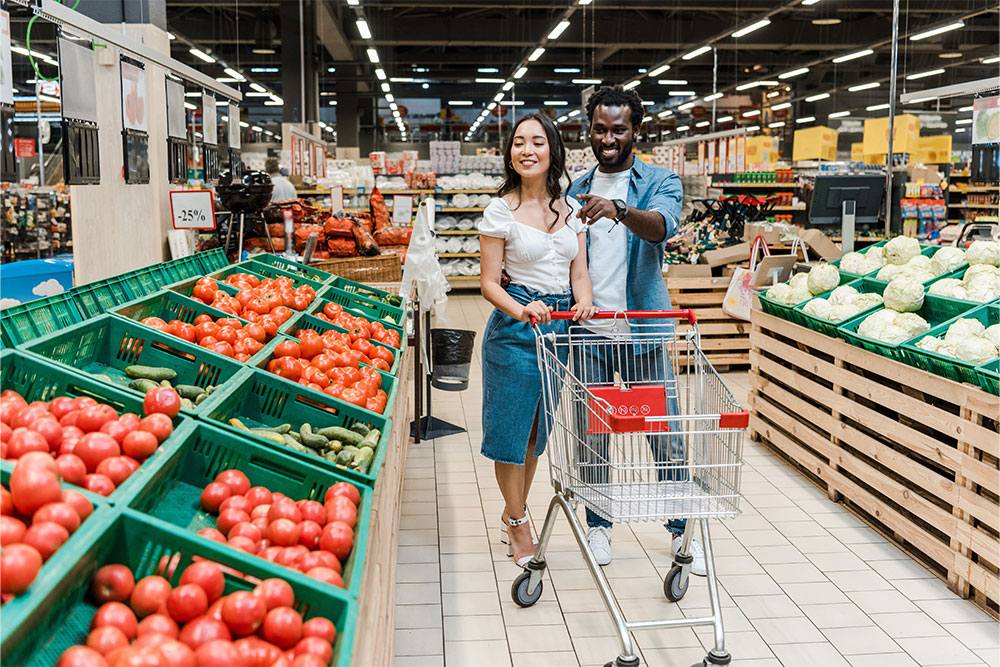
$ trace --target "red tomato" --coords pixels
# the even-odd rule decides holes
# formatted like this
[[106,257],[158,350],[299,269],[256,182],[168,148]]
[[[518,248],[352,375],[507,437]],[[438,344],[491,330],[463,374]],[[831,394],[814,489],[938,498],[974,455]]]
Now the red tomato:
[[372,367],[385,372],[389,372],[391,369],[391,365],[382,359],[377,358],[372,360]]
[[340,398],[344,389],[344,385],[338,382],[339,383],[334,383],[323,389],[323,392],[327,394],[336,398]]
[[91,629],[108,626],[116,627],[120,630],[131,640],[137,636],[137,628],[138,622],[135,613],[123,603],[112,601],[104,604],[99,608],[93,617],[90,625]]
[[230,508],[220,512],[216,522],[218,529],[226,534],[238,523],[250,521],[251,516],[244,511],[238,509]]
[[276,500],[271,504],[267,514],[267,519],[269,523],[273,522],[279,519],[288,519],[295,523],[299,523],[302,519],[301,513],[296,503],[287,497],[283,497]]
[[214,336],[206,336],[198,341],[198,345],[207,349],[209,349],[220,341]]
[[259,505],[270,504],[272,496],[270,491],[266,487],[256,486],[249,489],[246,493],[246,497],[253,509]]
[[80,458],[73,454],[64,454],[56,457],[56,462],[59,476],[66,482],[79,486],[87,473],[86,466]]
[[174,335],[189,342],[195,342],[196,340],[195,327],[191,324],[181,322],[177,326]]
[[195,326],[195,334],[196,338],[199,342],[206,337],[210,337],[217,338],[218,325],[214,322],[210,320],[208,321],[204,321]]
[[359,490],[352,484],[342,481],[336,483],[328,489],[324,497],[324,503],[328,503],[333,497],[342,496],[347,496],[357,507],[360,503],[361,499]]
[[144,414],[149,415],[155,413],[162,413],[172,418],[177,416],[181,406],[180,397],[177,391],[170,387],[157,387],[148,391],[145,396],[143,402]]
[[327,513],[326,522],[330,523],[339,521],[345,523],[353,529],[357,521],[357,507],[351,499],[345,496],[334,496],[325,506]]
[[156,317],[148,317],[141,320],[140,319],[140,323],[150,327],[155,328],[162,331],[166,331],[167,325],[165,321],[160,318]]
[[24,534],[23,543],[36,549],[42,557],[43,561],[48,560],[69,538],[70,532],[60,524],[50,521],[34,521]]
[[340,304],[332,302],[327,302],[322,309],[323,314],[332,319],[336,319],[344,311]]
[[203,509],[208,512],[214,514],[218,513],[222,502],[232,496],[232,489],[226,484],[219,482],[210,482],[203,490],[200,497],[200,504]]
[[213,528],[205,528],[196,532],[199,535],[220,543],[226,543],[227,540],[225,535],[217,529]]
[[352,548],[354,535],[352,528],[347,524],[339,521],[326,524],[323,529],[320,540],[320,547],[334,554],[340,561],[344,561],[350,553]]
[[263,638],[283,649],[289,649],[299,642],[302,635],[302,620],[299,614],[290,607],[284,606],[270,609],[265,617],[262,626],[262,632]]
[[325,510],[322,504],[316,501],[304,499],[296,502],[302,520],[310,520],[318,523],[325,522]]
[[117,441],[112,437],[104,433],[92,432],[83,436],[74,448],[73,453],[81,459],[90,473],[96,472],[97,466],[104,460],[108,458],[121,455],[121,450]]
[[299,543],[309,549],[314,549],[318,547],[319,543],[319,539],[322,531],[322,527],[318,522],[307,520],[299,524]]
[[138,460],[144,460],[153,454],[159,446],[159,442],[156,436],[151,432],[137,429],[130,432],[123,439],[121,445],[123,454]]
[[135,582],[132,570],[123,565],[117,564],[102,566],[96,573],[91,584],[91,592],[95,600],[101,604],[113,601],[126,602],[134,590]]
[[84,495],[75,490],[67,489],[62,492],[61,501],[71,506],[80,518],[81,521],[85,520],[93,511],[93,507],[90,502]]
[[320,567],[313,568],[305,572],[306,576],[336,587],[344,588],[344,583],[340,574],[332,568]]
[[93,629],[87,639],[86,645],[104,655],[106,655],[116,648],[125,647],[129,646],[129,638],[117,627],[109,626]]
[[218,291],[217,286],[213,280],[212,283],[196,283],[192,293],[193,297],[207,304],[212,302],[215,297],[215,293]]
[[284,306],[276,306],[270,313],[271,317],[280,325],[286,322],[295,314],[293,310]]
[[10,516],[14,514],[14,506],[11,493],[4,487],[0,484],[0,515],[5,516]]
[[204,313],[199,315],[194,319],[193,324],[196,326],[204,322],[212,322],[213,318],[208,313]]
[[271,315],[265,315],[260,318],[259,323],[264,329],[266,338],[266,340],[269,340],[277,334],[278,323]]
[[290,607],[294,602],[294,592],[289,583],[282,579],[274,578],[264,579],[253,591],[253,594],[261,598],[269,610],[281,607]]
[[18,595],[26,591],[36,577],[42,564],[42,556],[35,548],[25,544],[14,544],[0,549],[0,571],[4,572],[0,582],[0,591],[4,594],[11,594]]
[[354,384],[353,389],[363,392],[367,400],[375,397],[378,390],[378,388],[373,380],[367,378],[358,381]]
[[104,475],[100,474],[89,474],[85,476],[82,484],[83,488],[89,491],[106,497],[111,495],[114,491],[116,487],[110,479]]
[[283,341],[278,343],[274,351],[274,357],[278,358],[285,357],[293,357],[297,359],[301,357],[301,352],[299,344],[293,341]]
[[23,521],[15,517],[6,515],[0,516],[0,546],[7,546],[13,544],[22,542],[27,529]]
[[138,623],[137,630],[137,635],[141,637],[148,634],[159,634],[174,638],[179,635],[179,627],[170,617],[164,614],[152,614],[144,618]]
[[267,534],[267,538],[275,545],[280,546],[290,546],[298,544],[300,535],[300,528],[298,524],[288,519],[280,518],[275,521],[269,523]]
[[219,507],[219,512],[230,508],[244,511],[248,513],[253,509],[249,501],[245,496],[239,495],[232,495],[225,499]]
[[80,526],[81,520],[77,512],[70,504],[63,502],[58,502],[54,503],[48,503],[37,510],[32,517],[32,522],[44,522],[49,521],[54,522],[64,527],[69,533],[73,533]]
[[232,594],[226,597],[222,609],[222,619],[229,627],[232,632],[237,635],[248,635],[254,633],[262,623],[268,610],[263,600],[251,592],[241,591]]
[[303,626],[303,637],[317,637],[331,644],[336,640],[336,629],[333,623],[328,619],[321,617],[315,617],[306,621]]
[[302,375],[302,368],[298,363],[297,357],[285,356],[279,359],[276,374],[286,379],[297,382]]
[[354,388],[345,388],[341,394],[341,399],[345,401],[361,407],[365,407],[367,399],[365,392]]
[[305,636],[295,645],[294,652],[296,656],[307,654],[317,656],[325,665],[329,663],[332,658],[332,646],[331,642],[317,636]]
[[232,636],[228,627],[223,621],[208,615],[204,615],[193,620],[182,628],[179,636],[179,640],[195,650],[199,647],[213,640],[222,639],[231,642]]
[[161,444],[173,433],[173,425],[172,421],[167,415],[160,413],[155,413],[147,416],[142,419],[139,426],[139,430],[149,432],[156,436],[158,442]]
[[229,357],[233,357],[235,353],[232,345],[228,342],[220,340],[212,344],[208,349],[216,353]]
[[137,648],[157,648],[161,645],[173,640],[169,635],[157,633],[148,633],[143,635],[141,634],[134,643],[133,646]]
[[63,652],[58,661],[56,667],[108,667],[108,662],[100,652],[86,646],[75,645],[68,648]]
[[196,655],[191,648],[179,641],[173,640],[160,645],[157,649],[164,661],[167,667],[196,667],[197,663]]
[[306,334],[301,340],[299,344],[299,351],[302,358],[312,359],[321,353],[324,349],[323,340],[313,332],[312,334]]
[[111,436],[121,445],[125,436],[134,429],[123,423],[117,420],[113,420],[104,423],[100,429],[101,432]]
[[220,326],[216,334],[216,338],[220,341],[224,341],[232,345],[236,343],[237,339],[237,331],[234,327],[227,325],[223,326]]
[[240,663],[240,655],[232,642],[227,640],[218,639],[206,643],[200,646],[195,653],[198,665],[236,665]]
[[106,476],[116,487],[120,485],[132,474],[133,470],[127,457],[121,456],[115,456],[103,460],[98,464],[95,473]]
[[204,590],[208,597],[208,602],[212,603],[222,595],[225,587],[225,580],[223,574],[218,565],[205,561],[201,561],[188,566],[183,573],[180,580],[181,584],[195,584]]
[[165,604],[172,590],[172,586],[164,577],[156,575],[150,575],[139,580],[135,585],[128,602],[138,617],[143,618],[155,613]]
[[231,469],[220,472],[215,479],[216,482],[226,484],[232,491],[233,495],[241,495],[247,493],[251,487],[250,482],[246,475],[242,471]]
[[207,609],[209,603],[205,591],[199,586],[192,584],[182,584],[173,590],[167,598],[166,607],[171,617],[181,625],[202,615]]
[[111,406],[103,405],[95,405],[84,408],[80,411],[75,424],[85,432],[90,432],[99,431],[106,422],[113,421],[118,419],[118,415]]
[[55,462],[50,455],[41,453],[27,454],[19,460],[11,474],[9,485],[14,507],[23,515],[30,516],[40,507],[51,502],[58,502],[63,494],[55,470]]

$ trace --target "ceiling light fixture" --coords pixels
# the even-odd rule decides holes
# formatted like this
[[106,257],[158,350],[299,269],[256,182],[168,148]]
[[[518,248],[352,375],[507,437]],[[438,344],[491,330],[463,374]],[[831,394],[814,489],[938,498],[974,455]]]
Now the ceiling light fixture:
[[514,81],[508,81],[503,85],[502,89],[503,91],[507,91],[513,88],[515,84]]
[[240,127],[247,128],[249,127],[249,123],[248,123],[244,121],[240,121],[239,123]]
[[385,99],[390,103],[394,102],[395,100],[394,96],[391,94],[385,94]]
[[769,124],[768,125],[769,128],[779,128],[785,126],[786,123],[783,121],[776,121],[778,122],[773,122]]
[[971,124],[974,120],[970,118],[965,118],[967,119],[959,119],[955,121],[956,126],[957,125],[966,124]]
[[558,100],[560,101],[556,101],[549,100],[544,102],[544,106],[567,106],[569,102]]
[[599,79],[572,79],[572,84],[583,85],[600,85],[603,81]]
[[642,106],[651,106],[655,104],[654,101],[648,100],[643,100],[641,103]]
[[356,26],[360,35],[362,39],[368,40],[372,38],[372,34],[366,21],[363,17],[356,20]]
[[447,103],[452,106],[472,106],[474,102],[467,100],[452,100]]
[[384,80],[387,78],[386,73],[383,68],[376,68],[375,72],[376,76],[379,80]]
[[481,67],[476,70],[480,73],[498,73],[500,69],[493,67]]
[[515,79],[519,79],[523,77],[527,71],[527,67],[521,67],[515,72],[514,77]]
[[806,116],[808,117],[804,117],[796,119],[795,122],[798,124],[802,124],[806,123],[813,122],[817,119],[816,118],[812,116]]
[[[280,70],[276,67],[253,67],[249,70],[253,73],[276,73]],[[332,68],[327,71],[335,71],[335,68]]]
[[853,92],[857,92],[877,88],[881,86],[880,82],[868,82],[870,83],[861,84],[849,87],[847,91]]
[[716,121],[718,123],[724,123],[729,122],[734,120],[733,116],[729,115],[728,115],[717,118]]
[[185,108],[189,109],[190,110],[195,110],[199,107],[189,102],[185,102],[184,104]]
[[250,88],[258,92],[264,93],[267,92],[266,88],[257,83],[253,82],[249,84]]
[[395,83],[411,83],[415,82],[415,79],[411,77],[391,77],[388,81]]
[[1000,56],[995,56],[993,57],[985,58],[981,60],[982,65],[983,64],[991,64],[1000,62]]
[[580,68],[564,67],[560,67],[558,68],[553,68],[553,73],[579,73],[581,72]]
[[678,109],[680,111],[685,111],[690,109],[694,107],[696,104],[695,102],[689,102],[679,106]]
[[827,93],[822,93],[814,95],[805,98],[805,102],[814,102],[829,98],[831,94]]
[[752,125],[754,126],[749,126],[744,129],[748,132],[760,131],[759,130],[761,129],[759,125]]
[[771,98],[779,96],[782,93],[779,91],[772,91],[768,93],[767,92],[766,98],[770,99]]
[[786,102],[784,103],[778,104],[771,107],[771,110],[774,111],[788,108],[792,107],[790,102]]
[[662,111],[656,115],[660,118],[665,118],[671,116],[673,113],[673,111],[669,110]]
[[742,113],[742,117],[746,118],[758,116],[762,113],[761,112],[760,110],[754,109],[756,110],[752,110]]
[[640,82],[639,80],[635,80],[627,83],[623,85],[623,89],[625,90],[629,90],[634,88],[638,86]]
[[530,62],[534,62],[538,60],[545,52],[545,48],[541,47],[538,47],[529,55],[528,60]]
[[475,83],[482,83],[493,84],[504,83],[504,79],[500,78],[484,78],[480,77],[475,79]]
[[571,111],[568,115],[569,118],[573,118],[581,113],[581,110],[577,109]]
[[374,48],[367,48],[367,55],[371,63],[379,63],[379,56],[377,50]]
[[505,93],[501,92],[497,93],[493,99],[495,100],[493,101],[500,102],[503,98]]
[[875,52],[871,49],[865,49],[860,51],[833,58],[832,62],[837,64],[849,61],[870,55]]
[[684,90],[669,90],[669,95],[673,97],[691,97],[696,95],[696,91]]
[[652,121],[652,117],[650,116],[644,116],[641,121],[641,123],[646,123]]
[[970,106],[961,107],[957,110],[960,112],[969,112],[973,111],[973,106],[969,105]]
[[717,99],[723,98],[724,94],[720,92],[715,93],[704,97],[703,99],[706,103]]
[[661,79],[656,82],[660,85],[688,85],[688,81],[683,79]]
[[676,132],[681,132],[689,130],[691,128],[687,125],[681,125],[676,128]]
[[805,6],[810,6],[818,3],[821,0],[803,0],[802,5]]
[[868,106],[866,108],[867,111],[875,111],[887,109],[891,106],[887,103],[882,103],[884,104],[880,104]]
[[241,73],[234,69],[227,67],[223,69],[228,75],[237,81],[246,81],[245,77]]
[[696,123],[695,127],[706,127],[710,125],[710,121],[701,121],[697,123]]
[[654,69],[648,73],[649,78],[654,78],[667,71],[671,68],[669,64],[664,64]]
[[964,21],[959,21],[954,23],[936,28],[911,36],[909,41],[917,41],[940,34],[964,27],[965,25]]
[[757,30],[765,27],[771,24],[771,20],[766,18],[747,26],[731,34],[731,38],[740,38]]
[[[269,92],[265,91],[264,92],[258,91],[250,91],[244,94],[245,97],[270,97],[271,95]],[[196,93],[192,94],[187,92],[186,96],[200,96],[202,93]]]
[[779,80],[785,80],[806,73],[810,71],[808,67],[804,67],[797,69],[777,75]]
[[381,85],[381,90],[384,92],[389,92],[390,90],[390,85],[387,83],[383,82]]
[[711,50],[710,46],[705,45],[697,48],[690,52],[682,56],[682,60],[690,60],[699,56]]
[[205,62],[210,63],[215,63],[216,59],[207,53],[196,48],[190,48],[189,53],[195,56]]
[[569,20],[564,19],[559,22],[550,32],[547,38],[551,40],[555,40],[559,38],[564,31],[568,28],[570,24]]
[[906,76],[906,80],[915,80],[937,75],[945,72],[944,68],[932,70],[913,74]]

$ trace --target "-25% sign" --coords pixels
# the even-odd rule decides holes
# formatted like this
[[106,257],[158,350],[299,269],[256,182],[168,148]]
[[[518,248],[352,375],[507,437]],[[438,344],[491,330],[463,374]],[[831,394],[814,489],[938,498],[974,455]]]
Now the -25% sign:
[[174,229],[215,229],[216,225],[214,212],[213,197],[211,191],[175,191],[170,193],[171,210]]

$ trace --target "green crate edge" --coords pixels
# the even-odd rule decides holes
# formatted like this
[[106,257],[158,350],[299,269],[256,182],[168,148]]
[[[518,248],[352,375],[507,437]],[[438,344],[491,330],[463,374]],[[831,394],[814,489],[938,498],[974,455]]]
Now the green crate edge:
[[[959,319],[974,317],[982,322],[979,313],[985,315],[992,310],[996,313],[994,324],[1000,323],[1000,305],[989,303],[982,305],[933,327],[919,337],[907,341],[901,345],[904,359],[908,364],[921,369],[958,382],[981,386],[979,367],[989,363],[976,365],[962,360],[919,348],[915,344],[925,337],[930,336],[938,338],[946,332],[948,327]],[[989,322],[984,325],[990,326]]]
[[[306,275],[309,279],[328,284],[332,279],[338,277],[333,274],[275,254],[269,253],[260,253],[248,257],[248,260],[252,260],[265,263],[291,272],[299,271],[317,274],[322,278],[310,278]],[[284,268],[289,265],[296,267],[295,270]]]
[[[84,316],[70,290],[62,293],[0,310],[0,329],[3,333],[3,339],[8,347],[16,347],[46,335],[84,321],[89,318]],[[50,332],[44,332],[25,339],[13,325],[13,318],[22,313],[30,313],[43,308],[54,308],[58,301],[73,311],[66,314],[72,319],[75,317],[76,321],[62,325]],[[16,338],[10,335],[11,331],[19,333]],[[53,322],[57,318],[53,317]]]

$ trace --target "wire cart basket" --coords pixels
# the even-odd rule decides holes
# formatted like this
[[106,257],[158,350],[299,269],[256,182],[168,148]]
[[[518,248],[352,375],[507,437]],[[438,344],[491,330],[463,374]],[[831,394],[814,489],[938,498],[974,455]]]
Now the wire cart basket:
[[[543,333],[536,327],[536,343],[542,382],[542,416],[548,429],[549,470],[554,491],[534,556],[511,586],[513,601],[526,608],[541,598],[546,549],[561,507],[616,628],[622,653],[605,667],[634,667],[639,664],[630,633],[635,630],[713,625],[714,644],[701,665],[727,665],[732,659],[725,646],[720,603],[707,519],[738,516],[743,434],[749,415],[735,400],[702,351],[696,320],[691,310],[672,311],[600,312],[594,318],[614,320],[614,327],[599,334],[575,325],[567,334]],[[693,557],[689,553],[695,521],[700,525],[712,616],[651,621],[626,621],[603,572],[589,548],[584,530],[574,509],[578,501],[613,523],[687,519],[681,543],[663,585],[664,596],[675,602],[686,594]],[[679,334],[674,319],[685,318],[692,327]],[[552,313],[553,319],[572,319],[573,313]]]

